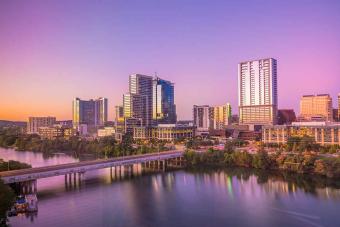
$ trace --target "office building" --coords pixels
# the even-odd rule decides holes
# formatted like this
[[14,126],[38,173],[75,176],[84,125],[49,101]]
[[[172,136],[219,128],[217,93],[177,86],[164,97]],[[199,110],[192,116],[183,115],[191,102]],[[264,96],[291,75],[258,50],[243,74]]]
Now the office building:
[[115,128],[113,127],[105,127],[101,129],[98,129],[97,131],[97,135],[98,137],[102,137],[113,136],[115,133]]
[[196,131],[198,135],[208,134],[210,126],[210,108],[208,105],[204,105],[198,106],[199,105],[194,105],[193,108],[193,116],[194,126],[195,126],[197,131]]
[[176,113],[176,107],[174,101],[174,84],[169,81],[164,80],[157,77],[153,80],[153,99],[152,118],[154,123],[157,124],[172,124],[176,123],[177,118]]
[[134,139],[146,140],[153,139],[161,140],[166,141],[173,141],[179,139],[185,139],[194,137],[195,133],[195,127],[191,126],[172,124],[158,124],[158,126],[144,127],[135,127],[133,130],[133,135]]
[[231,122],[231,118],[232,114],[231,106],[228,102],[226,105],[211,107],[210,108],[210,128],[214,130],[221,130],[226,128]]
[[277,96],[277,60],[271,58],[257,60],[238,63],[238,73],[239,119],[239,124],[267,125],[276,124],[277,120],[278,97]]
[[127,117],[141,118],[143,126],[147,126],[151,125],[152,115],[152,84],[153,78],[149,76],[138,74],[134,74],[129,76],[129,94],[124,95],[124,116]]
[[135,118],[140,120],[143,126],[149,125],[147,109],[147,100],[145,96],[136,94],[135,94],[128,93],[123,95],[124,113],[124,118]]
[[48,127],[53,126],[56,122],[56,118],[54,117],[29,117],[29,119],[27,125],[27,133],[30,134],[37,134],[39,133],[38,129],[40,128],[38,127]]
[[101,126],[105,126],[103,125],[107,122],[108,110],[108,100],[105,98],[100,98],[93,100],[94,99],[88,100],[82,100],[76,97],[73,101],[73,124],[75,127],[81,125],[81,124],[85,124],[87,125],[89,129],[94,128]]
[[270,143],[283,144],[287,143],[288,139],[292,137],[297,137],[308,136],[314,138],[315,142],[321,145],[340,145],[340,124],[330,124],[326,122],[299,122],[291,125],[286,125],[264,126],[262,133],[262,141],[265,143]]
[[301,98],[300,105],[300,120],[311,121],[311,120],[328,121],[332,121],[333,119],[333,114],[332,99],[329,94],[320,94],[318,95],[305,95]]
[[95,101],[95,106],[96,126],[101,126],[105,125],[105,124],[108,120],[108,100],[109,99],[101,97],[93,101]]
[[46,127],[39,127],[38,129],[38,133],[41,137],[42,138],[49,139],[51,140],[56,138],[63,137],[64,135],[64,129],[60,126],[48,126]]

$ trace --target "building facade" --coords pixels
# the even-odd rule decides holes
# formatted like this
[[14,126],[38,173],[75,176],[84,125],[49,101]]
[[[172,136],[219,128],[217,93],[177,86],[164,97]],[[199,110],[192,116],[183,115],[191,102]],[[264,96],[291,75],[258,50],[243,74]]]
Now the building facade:
[[300,119],[308,121],[314,120],[327,121],[332,121],[333,119],[333,112],[332,99],[329,94],[319,94],[317,95],[305,95],[301,98],[300,103]]
[[152,117],[154,124],[173,124],[177,122],[176,107],[174,101],[174,85],[172,82],[161,79],[157,77],[153,80],[153,97],[152,101],[153,105],[152,112]]
[[198,106],[199,105],[194,105],[193,108],[193,121],[195,128],[196,126],[197,134],[199,135],[204,134],[209,132],[210,126],[211,121],[209,120],[211,119],[210,114],[210,108],[208,105],[204,105]]
[[52,126],[48,126],[40,127],[38,129],[38,133],[41,138],[53,140],[53,139],[60,138],[70,139],[72,137],[77,135],[77,133],[76,129],[72,128],[73,127],[64,126],[60,124],[56,124]]
[[73,113],[73,126],[77,127],[81,124],[85,124],[88,125],[88,128],[95,128],[101,126],[105,126],[103,125],[107,122],[108,112],[108,100],[105,98],[99,98],[95,100],[91,99],[92,100],[82,100],[78,98],[74,98],[72,107]]
[[64,137],[64,129],[62,127],[54,126],[50,126],[46,127],[39,127],[38,129],[38,133],[42,138],[49,139],[54,139],[60,137]]
[[124,109],[123,105],[118,105],[120,106],[115,106],[115,127],[117,132],[119,133],[123,133],[124,131]]
[[125,95],[123,99],[124,107],[124,116],[127,117],[141,118],[143,125],[147,126],[151,125],[152,121],[152,90],[153,78],[149,76],[138,74],[134,74],[129,76],[129,93]]
[[338,95],[338,118],[340,122],[340,92]]
[[48,127],[53,126],[56,122],[56,117],[29,117],[29,119],[27,125],[27,133],[30,134],[38,134],[39,132],[39,127]]
[[105,125],[105,124],[108,120],[108,100],[109,99],[100,97],[101,98],[96,99],[95,102],[96,107],[95,105],[96,126],[101,126]]
[[231,106],[228,102],[226,105],[217,106],[213,107],[210,107],[210,115],[209,113],[210,119],[210,128],[216,130],[226,129],[226,128],[231,122],[232,111]]
[[294,110],[292,109],[279,109],[278,111],[277,124],[281,125],[286,124],[291,124],[291,123],[296,121],[296,115]]
[[97,136],[100,137],[114,136],[115,132],[115,128],[113,127],[105,127],[101,129],[98,129],[97,132]]
[[242,124],[267,125],[276,124],[277,120],[278,97],[277,90],[277,60],[271,58],[257,60],[238,63],[238,77],[239,123]]
[[134,139],[138,139],[142,140],[153,139],[168,141],[173,141],[177,139],[183,139],[190,138],[194,137],[195,133],[195,127],[191,126],[178,125],[174,124],[159,124],[158,126],[146,127],[135,127],[133,130],[133,135]]
[[139,119],[139,120],[143,126],[144,126],[148,125],[147,108],[146,109],[147,104],[147,100],[145,96],[136,94],[132,94],[128,93],[129,94],[124,94],[123,98],[124,108],[124,118],[125,120],[130,118]]
[[264,126],[262,133],[262,141],[265,143],[270,143],[283,144],[287,143],[288,139],[291,137],[296,137],[309,136],[314,138],[316,143],[323,145],[340,145],[340,125],[332,125],[322,124],[318,125],[316,122],[312,124],[290,125],[286,125]]

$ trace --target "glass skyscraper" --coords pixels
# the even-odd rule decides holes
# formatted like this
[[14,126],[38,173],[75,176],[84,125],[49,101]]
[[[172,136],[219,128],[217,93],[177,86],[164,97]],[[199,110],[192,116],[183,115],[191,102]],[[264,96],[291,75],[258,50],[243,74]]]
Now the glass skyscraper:
[[147,126],[151,125],[152,119],[152,77],[144,75],[138,74],[134,74],[129,76],[129,93],[123,95],[124,117],[127,118],[137,118],[141,120],[143,126]]
[[176,107],[174,103],[174,84],[169,81],[164,80],[157,77],[153,80],[153,96],[152,103],[153,101],[152,116],[153,122],[156,124],[160,123],[165,124],[172,124],[176,123],[177,119],[176,112]]
[[86,124],[89,127],[93,127],[102,126],[107,122],[108,110],[108,100],[105,98],[99,98],[95,100],[91,99],[92,100],[82,100],[78,98],[74,98],[72,107],[73,111],[73,124],[74,126],[78,126],[82,124]]

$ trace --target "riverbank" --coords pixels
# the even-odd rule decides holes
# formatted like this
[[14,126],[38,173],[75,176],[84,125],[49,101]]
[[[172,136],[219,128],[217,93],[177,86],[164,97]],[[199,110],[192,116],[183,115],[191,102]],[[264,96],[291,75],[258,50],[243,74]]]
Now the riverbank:
[[184,156],[189,167],[209,166],[216,167],[241,167],[265,170],[271,170],[289,172],[327,177],[331,179],[340,179],[340,158],[336,157],[324,157],[312,152],[293,153],[285,152],[279,152],[279,151],[269,154],[265,151],[261,151],[254,154],[251,154],[247,152],[237,151],[222,151],[210,150],[207,152],[203,152],[199,153],[188,150]]
[[[0,226],[7,226],[7,220],[8,222],[7,215],[7,211],[13,206],[15,199],[15,194],[14,190],[7,185],[5,185],[0,179]],[[8,162],[2,160],[4,159],[0,159],[0,172],[4,171],[21,169],[30,168],[31,168],[31,165],[30,165],[16,161],[11,160],[7,161]]]
[[38,135],[34,134],[23,134],[15,128],[0,128],[0,147],[5,148],[11,148],[20,151],[25,151],[40,152],[47,156],[52,154],[61,152],[72,156],[78,158],[83,155],[93,155],[97,158],[107,158],[139,154],[143,154],[169,150],[169,148],[165,146],[165,142],[161,141],[150,141],[147,145],[142,141],[134,141],[131,134],[124,135],[121,141],[116,141],[114,137],[111,136],[91,139],[91,140],[78,137],[72,137],[68,139],[62,138],[56,138],[52,140],[50,139],[42,138]]

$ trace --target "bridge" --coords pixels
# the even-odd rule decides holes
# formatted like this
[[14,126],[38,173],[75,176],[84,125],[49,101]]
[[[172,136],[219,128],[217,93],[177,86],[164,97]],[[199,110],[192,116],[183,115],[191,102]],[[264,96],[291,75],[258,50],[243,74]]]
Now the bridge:
[[5,184],[21,183],[25,183],[29,182],[29,187],[33,186],[36,192],[36,180],[42,178],[52,177],[54,176],[65,175],[65,182],[67,179],[68,174],[71,181],[71,175],[74,174],[74,178],[76,178],[76,173],[80,178],[83,173],[88,171],[105,168],[110,168],[115,167],[115,172],[117,167],[120,172],[122,166],[126,166],[129,168],[136,164],[145,164],[145,166],[151,165],[160,167],[165,168],[169,160],[181,161],[183,156],[183,151],[166,151],[168,152],[163,152],[147,154],[126,156],[122,157],[106,159],[101,159],[90,161],[85,161],[74,163],[63,164],[50,166],[40,167],[25,169],[0,172],[0,178],[3,180]]

